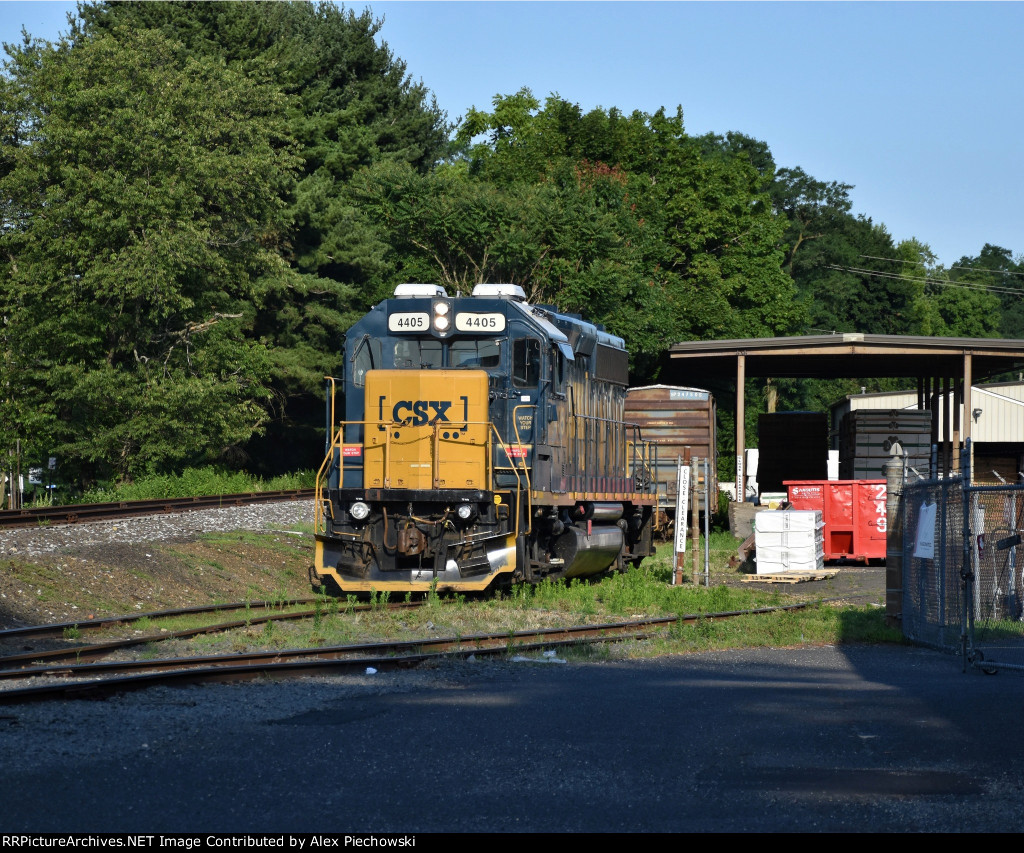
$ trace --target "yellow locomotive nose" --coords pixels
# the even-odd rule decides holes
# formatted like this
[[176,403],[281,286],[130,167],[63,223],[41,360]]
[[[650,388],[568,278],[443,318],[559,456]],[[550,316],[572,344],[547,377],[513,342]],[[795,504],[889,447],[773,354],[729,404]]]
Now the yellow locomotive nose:
[[366,429],[364,439],[364,488],[437,489],[487,489],[488,377],[484,371],[448,370],[375,370],[367,374],[365,392]]

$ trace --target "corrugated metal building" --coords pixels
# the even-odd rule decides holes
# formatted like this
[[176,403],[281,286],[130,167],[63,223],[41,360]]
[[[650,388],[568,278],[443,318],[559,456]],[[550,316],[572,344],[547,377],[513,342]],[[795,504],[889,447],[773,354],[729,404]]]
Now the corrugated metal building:
[[[959,414],[953,414],[954,423],[965,423],[965,416],[970,418],[975,460],[975,480],[980,481],[999,481],[993,474],[993,470],[1008,481],[1019,481],[1018,472],[1024,472],[1024,380],[1015,382],[972,385],[971,411],[965,414],[961,404]],[[834,448],[838,448],[839,427],[848,412],[864,410],[913,410],[919,407],[919,396],[917,391],[906,391],[850,395],[831,407],[831,434]],[[947,412],[952,412],[952,407],[942,394],[938,407],[938,435],[947,435],[946,421]]]

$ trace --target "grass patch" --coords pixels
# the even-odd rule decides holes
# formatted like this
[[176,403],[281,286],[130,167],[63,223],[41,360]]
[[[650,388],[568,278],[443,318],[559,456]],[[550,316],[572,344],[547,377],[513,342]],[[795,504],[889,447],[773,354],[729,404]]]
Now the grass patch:
[[785,611],[723,619],[710,617],[691,622],[678,622],[672,626],[664,643],[667,651],[703,651],[739,648],[815,646],[854,643],[904,642],[900,631],[886,627],[883,612],[876,609],[838,608],[812,606],[802,610]]
[[[775,592],[718,585],[709,589],[691,584],[670,587],[663,579],[665,572],[655,565],[593,581],[544,582],[535,586],[518,586],[492,596],[468,597],[428,591],[422,609],[390,611],[383,607],[388,597],[377,592],[372,598],[370,611],[352,612],[350,600],[324,598],[318,606],[316,618],[302,623],[276,623],[272,636],[253,637],[254,641],[273,646],[343,645],[348,643],[447,636],[466,638],[475,634],[509,635],[509,649],[516,648],[512,635],[517,631],[562,625],[622,621],[643,616],[679,616],[756,609],[795,602],[793,598]],[[884,611],[878,608],[830,607],[814,604],[806,609],[726,618],[709,617],[693,622],[675,622],[655,639],[559,649],[558,656],[590,661],[735,648],[780,647],[850,643],[903,642],[900,632],[885,627]]]
[[250,531],[237,531],[230,533],[211,533],[200,536],[197,541],[208,545],[212,547],[229,548],[239,545],[246,545],[287,557],[307,560],[314,547],[312,541],[307,542],[303,539],[298,537],[281,539],[280,535],[272,532]]
[[185,497],[311,488],[315,485],[315,471],[298,472],[264,480],[243,472],[234,472],[214,467],[186,468],[179,474],[149,475],[130,483],[114,484],[84,492],[76,502],[88,503],[127,500],[146,500]]

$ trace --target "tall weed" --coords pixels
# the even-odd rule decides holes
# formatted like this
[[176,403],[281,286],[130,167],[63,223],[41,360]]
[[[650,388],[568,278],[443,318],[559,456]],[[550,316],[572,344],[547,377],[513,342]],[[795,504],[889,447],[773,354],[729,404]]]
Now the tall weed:
[[264,480],[243,472],[234,472],[212,467],[187,468],[179,474],[152,474],[130,483],[112,484],[106,488],[94,488],[83,493],[80,500],[86,503],[99,503],[126,500],[144,500],[282,490],[313,487],[315,479],[315,472],[305,471]]

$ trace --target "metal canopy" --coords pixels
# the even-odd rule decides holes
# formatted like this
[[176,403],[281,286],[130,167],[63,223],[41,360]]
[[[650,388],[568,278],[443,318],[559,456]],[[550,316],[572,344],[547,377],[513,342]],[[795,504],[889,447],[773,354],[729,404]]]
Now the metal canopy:
[[[960,410],[971,412],[971,387],[974,382],[1006,372],[1024,368],[1024,340],[973,338],[945,338],[844,333],[835,335],[683,342],[669,347],[667,377],[675,384],[699,386],[733,380],[736,388],[736,486],[739,499],[744,495],[743,461],[745,404],[743,383],[749,377],[821,378],[902,377],[916,379],[919,408],[932,410],[932,443],[943,448],[939,465],[946,473],[959,469],[958,449],[971,435],[970,417],[961,425]],[[939,437],[939,408],[945,408],[946,436]]]
[[1024,369],[1024,340],[898,336],[845,333],[833,335],[681,342],[670,347],[668,368],[673,382],[699,386],[702,379],[732,380],[736,375],[737,357],[744,356],[747,377],[819,378],[961,376],[965,355],[970,355],[975,381],[1011,370]]

